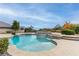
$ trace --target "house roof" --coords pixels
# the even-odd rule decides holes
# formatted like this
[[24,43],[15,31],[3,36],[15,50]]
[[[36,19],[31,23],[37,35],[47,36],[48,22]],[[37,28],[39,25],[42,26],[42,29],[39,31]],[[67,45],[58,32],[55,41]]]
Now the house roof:
[[0,21],[0,28],[10,28],[11,26],[11,25],[2,21]]

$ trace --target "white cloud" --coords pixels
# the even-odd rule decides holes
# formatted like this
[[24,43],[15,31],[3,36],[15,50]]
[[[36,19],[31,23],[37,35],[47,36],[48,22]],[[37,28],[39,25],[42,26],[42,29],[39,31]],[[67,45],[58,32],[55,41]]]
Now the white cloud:
[[53,22],[51,23],[62,22],[63,21],[61,17],[54,15],[53,15],[50,17],[46,16],[48,15],[42,16],[34,15],[36,16],[28,15],[24,16],[26,17],[26,20],[28,18],[35,19],[34,22],[36,20],[46,22]]
[[28,18],[32,18],[36,20],[47,22],[62,22],[62,20],[63,22],[62,17],[59,16],[54,14],[54,13],[47,12],[46,10],[40,9],[35,9],[37,10],[32,11],[34,10],[27,10],[27,12],[19,15],[22,17],[22,16]]
[[[38,21],[43,21],[43,22],[62,23],[63,22],[62,17],[59,16],[52,13],[51,13],[45,10],[45,9],[41,9],[36,7],[36,6],[34,7],[32,6],[32,8],[30,6],[29,9],[28,8],[25,10],[24,11],[21,11],[21,10],[16,10],[15,11],[9,8],[0,8],[0,14],[3,15],[3,16],[6,15],[6,16],[8,15],[13,17],[26,18],[27,19],[27,18],[30,18],[33,19],[35,21],[35,20],[38,20]],[[31,8],[31,9],[30,8]],[[32,9],[33,8],[33,9]]]
[[2,14],[5,15],[3,14],[8,15],[16,15],[12,10],[5,8],[0,8],[0,14]]

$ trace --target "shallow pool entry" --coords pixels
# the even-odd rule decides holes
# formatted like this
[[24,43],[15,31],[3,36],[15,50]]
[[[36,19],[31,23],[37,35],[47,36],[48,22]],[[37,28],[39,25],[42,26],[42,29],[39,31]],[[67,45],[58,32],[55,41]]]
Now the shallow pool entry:
[[30,51],[35,52],[42,51],[49,50],[55,47],[56,46],[55,42],[56,43],[55,41],[51,40],[51,38],[46,37],[48,36],[44,36],[30,35],[18,35],[20,36],[17,35],[15,36],[13,36],[9,41],[11,45],[13,45],[17,46],[15,47],[24,51]]

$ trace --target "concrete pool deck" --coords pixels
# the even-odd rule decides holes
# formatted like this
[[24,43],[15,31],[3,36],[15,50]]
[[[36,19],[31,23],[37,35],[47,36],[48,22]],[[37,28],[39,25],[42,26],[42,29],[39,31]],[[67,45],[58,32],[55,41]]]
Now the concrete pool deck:
[[[57,46],[54,48],[50,50],[46,51],[37,52],[33,52],[23,51],[18,49],[14,46],[12,46],[10,45],[7,51],[10,55],[15,56],[79,56],[79,41],[75,41],[63,39],[55,39],[53,40],[57,42]],[[12,37],[12,35],[10,34],[0,34],[0,38],[7,37]],[[77,36],[79,36],[78,34]]]
[[50,50],[46,51],[37,52],[33,52],[23,51],[18,49],[14,46],[9,46],[8,51],[8,53],[14,56],[79,56],[79,41],[63,40],[63,39],[58,40],[54,39],[56,40],[53,40],[57,42],[57,46],[54,48]]
[[12,34],[0,34],[0,38],[9,38],[13,36]]
[[[4,34],[0,34],[0,38],[9,38],[13,36],[12,34],[6,34],[8,33]],[[26,33],[16,33],[16,35],[27,34],[36,34],[33,32],[28,33],[30,32]]]

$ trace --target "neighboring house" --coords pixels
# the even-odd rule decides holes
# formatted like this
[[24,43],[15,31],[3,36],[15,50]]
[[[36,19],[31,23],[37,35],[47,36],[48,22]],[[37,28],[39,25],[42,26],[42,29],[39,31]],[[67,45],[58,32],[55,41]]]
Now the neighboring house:
[[[0,22],[0,33],[8,33],[14,31],[11,29],[11,25],[5,22],[1,21]],[[23,33],[24,31],[24,27],[21,27],[18,31],[19,33]]]
[[6,33],[12,31],[11,26],[10,24],[0,21],[0,33]]

